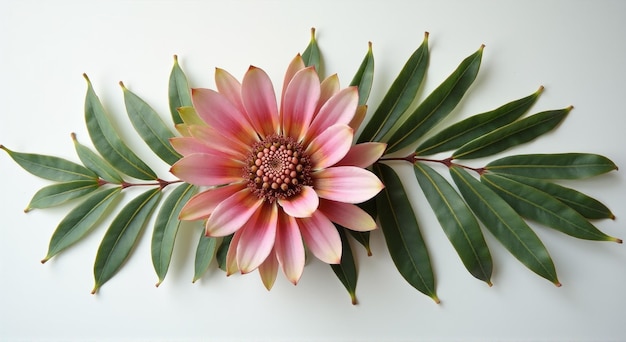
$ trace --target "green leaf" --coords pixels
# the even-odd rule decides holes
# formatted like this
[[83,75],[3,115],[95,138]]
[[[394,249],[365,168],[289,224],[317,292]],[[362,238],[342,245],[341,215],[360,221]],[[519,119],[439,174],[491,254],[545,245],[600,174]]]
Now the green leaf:
[[178,110],[180,117],[184,124],[189,125],[202,125],[206,126],[207,125],[199,116],[196,111],[194,107],[180,107]]
[[420,138],[450,113],[458,104],[477,76],[480,67],[484,45],[478,51],[463,60],[454,72],[424,100],[398,129],[393,133],[388,142],[388,153],[392,153],[412,144]]
[[229,235],[223,238],[221,243],[217,250],[216,255],[216,259],[218,263],[218,267],[223,271],[227,271],[226,266],[226,258],[229,247],[234,234]]
[[108,182],[116,184],[120,184],[124,182],[123,178],[121,176],[110,164],[97,154],[87,147],[78,142],[74,133],[71,134],[78,157],[86,167],[96,173],[99,177]]
[[427,248],[420,231],[416,217],[399,178],[392,168],[384,164],[376,163],[373,170],[386,187],[376,196],[380,222],[388,249],[396,267],[400,273],[410,285],[439,303],[435,288],[435,281]]
[[576,211],[552,196],[544,192],[533,187],[503,176],[495,174],[486,173],[481,176],[481,181],[489,187],[507,202],[514,209],[522,216],[540,223],[571,236],[582,239],[591,240],[621,242],[621,240],[608,236],[599,230]]
[[357,86],[359,95],[359,105],[365,105],[369,97],[373,81],[374,73],[374,58],[372,50],[372,45],[371,41],[368,45],[368,51],[365,56],[350,84],[350,86]]
[[83,196],[97,189],[99,185],[97,180],[93,179],[94,180],[82,180],[59,183],[47,186],[39,190],[33,197],[25,210],[27,212],[33,209],[40,209],[52,207]]
[[161,207],[157,216],[153,232],[151,243],[151,250],[152,262],[158,278],[158,283],[155,285],[158,287],[165,277],[168,270],[174,247],[175,239],[181,222],[178,218],[180,211],[187,202],[197,191],[197,187],[189,184],[184,184],[179,186],[166,198]]
[[113,277],[129,256],[150,216],[160,199],[162,193],[160,188],[145,191],[127,204],[120,212],[113,221],[106,232],[98,249],[94,266],[94,274],[95,284],[91,294],[95,294],[101,286]]
[[342,254],[340,264],[332,264],[330,265],[333,271],[349,293],[353,305],[357,305],[356,290],[358,275],[352,251],[343,227],[339,226],[336,226],[342,242]]
[[175,125],[176,124],[184,123],[179,114],[178,108],[183,107],[191,107],[192,105],[191,95],[187,77],[181,68],[178,62],[178,57],[174,54],[174,65],[170,73],[168,93],[169,97],[169,106],[172,119]]
[[315,33],[315,28],[311,28],[311,36],[310,41],[308,45],[302,54],[303,61],[307,67],[313,66],[320,77],[322,76],[320,62],[321,64],[321,56],[319,48],[316,40]]
[[492,264],[491,256],[477,220],[460,196],[444,177],[428,166],[422,163],[415,163],[414,172],[421,188],[448,238],[456,250],[468,271],[475,277],[491,286]]
[[552,196],[576,211],[588,219],[604,219],[606,218],[615,219],[615,217],[608,207],[607,207],[599,201],[589,196],[574,189],[565,187],[554,183],[539,179],[517,176],[509,174],[506,177],[531,186]]
[[175,136],[167,127],[159,115],[144,101],[135,94],[129,90],[120,81],[120,84],[123,90],[126,109],[131,122],[139,134],[155,154],[171,166],[182,157],[173,148],[169,142],[170,138]]
[[479,158],[492,155],[510,148],[530,141],[554,129],[567,115],[573,107],[569,107],[564,109],[542,112],[512,123],[480,137],[464,145],[453,154],[453,159],[466,159]]
[[216,254],[216,250],[218,239],[213,237],[206,236],[204,227],[200,232],[200,237],[197,246],[195,255],[194,270],[194,276],[192,282],[194,283],[202,277],[206,272],[210,264],[214,258]]
[[459,167],[450,167],[451,176],[468,205],[485,226],[502,244],[512,254],[529,269],[558,286],[560,285],[553,262],[547,250],[539,238],[511,206],[489,188],[477,180]]
[[95,192],[69,212],[59,224],[52,235],[49,245],[47,255],[41,262],[44,263],[51,258],[73,244],[78,241],[91,231],[107,211],[116,198],[118,198],[121,192],[121,187],[114,187],[116,188],[105,189]]
[[392,84],[383,99],[358,138],[359,143],[370,141],[380,141],[386,135],[412,103],[422,82],[428,66],[429,55],[428,46],[428,33],[425,33],[422,44],[413,52]]
[[526,97],[510,102],[491,111],[475,115],[450,126],[433,136],[421,144],[416,150],[416,155],[430,155],[458,148],[472,140],[504,126],[516,120],[529,110],[543,91],[543,87],[541,87],[536,92]]
[[[368,256],[372,256],[372,253],[370,245],[370,231],[356,231],[349,229],[345,230],[359,243],[364,247],[368,255]],[[372,218],[376,219],[377,216],[376,199],[375,197],[364,202],[357,204],[360,208],[366,211]]]
[[517,155],[506,157],[491,162],[484,168],[490,171],[503,174],[510,174],[534,178],[551,179],[580,179],[594,176],[618,169],[616,165],[609,159],[603,156],[595,154],[579,153],[566,153],[564,154],[535,154]]
[[62,158],[52,156],[15,152],[0,144],[0,149],[5,150],[14,161],[26,171],[36,176],[53,181],[63,182],[79,180],[93,180],[97,179],[97,175],[90,170],[80,165]]
[[84,75],[88,85],[85,103],[85,119],[89,134],[96,149],[110,164],[120,171],[134,178],[145,180],[154,180],[158,178],[156,174],[134,153],[127,147],[121,139],[108,118],[103,106],[94,91],[90,81],[86,75]]

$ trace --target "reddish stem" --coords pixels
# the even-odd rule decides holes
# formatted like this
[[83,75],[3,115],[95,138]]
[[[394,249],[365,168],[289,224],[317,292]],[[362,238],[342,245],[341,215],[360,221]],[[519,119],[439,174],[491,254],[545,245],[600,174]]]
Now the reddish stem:
[[451,157],[444,159],[438,160],[440,159],[434,159],[418,157],[413,153],[405,157],[400,157],[382,158],[378,161],[405,161],[413,164],[418,161],[425,162],[439,163],[444,165],[449,168],[455,166],[467,169],[475,172],[481,175],[487,170],[483,167],[479,168],[475,168],[453,162],[453,158]]

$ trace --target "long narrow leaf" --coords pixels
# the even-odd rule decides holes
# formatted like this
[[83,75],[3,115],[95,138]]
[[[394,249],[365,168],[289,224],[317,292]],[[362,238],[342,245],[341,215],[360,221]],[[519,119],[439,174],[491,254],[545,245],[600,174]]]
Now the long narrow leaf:
[[178,62],[178,57],[174,54],[174,64],[169,77],[169,85],[168,89],[170,113],[174,124],[181,124],[183,121],[178,112],[178,108],[183,107],[192,106],[191,95],[187,78],[180,66]]
[[197,246],[195,255],[194,268],[194,276],[192,282],[194,283],[202,277],[206,272],[210,264],[214,258],[216,254],[217,244],[218,239],[213,237],[206,236],[204,229],[201,229],[200,237]]
[[374,172],[386,186],[376,197],[379,214],[379,218],[388,249],[396,267],[400,273],[410,285],[439,303],[435,288],[435,280],[426,244],[422,237],[415,214],[412,208],[405,191],[398,176],[392,168],[384,164],[376,163],[374,167]]
[[373,81],[374,71],[374,58],[372,50],[372,44],[371,41],[368,45],[368,50],[364,58],[350,84],[350,86],[358,86],[359,99],[358,104],[361,105],[365,105],[369,97]]
[[[372,256],[372,253],[370,245],[370,231],[356,231],[348,229],[346,231],[360,244],[364,247],[368,255],[368,256]],[[360,208],[367,212],[372,218],[376,219],[377,215],[376,198],[374,197],[362,203],[357,204]]]
[[30,173],[38,177],[54,181],[62,182],[80,180],[92,180],[97,179],[97,175],[90,170],[80,165],[62,158],[52,156],[17,152],[11,150],[0,144],[0,149],[5,150],[13,160],[25,170]]
[[484,46],[481,46],[478,51],[463,60],[454,72],[424,100],[399,128],[394,133],[389,139],[388,144],[388,152],[391,153],[399,150],[414,143],[450,113],[458,104],[477,76],[480,67]]
[[303,61],[307,67],[313,66],[320,77],[322,76],[321,69],[321,56],[319,48],[316,40],[315,33],[315,28],[311,28],[311,35],[309,43],[302,54]]
[[72,133],[72,137],[77,154],[83,165],[97,174],[101,178],[106,181],[111,183],[120,184],[124,181],[120,174],[105,160],[87,147],[78,142],[76,135]]
[[358,275],[355,262],[350,244],[349,243],[343,227],[337,226],[338,231],[342,242],[342,254],[340,264],[332,264],[330,265],[333,271],[349,293],[353,305],[357,305],[356,290]]
[[586,178],[602,174],[610,171],[617,170],[617,166],[609,159],[603,156],[595,154],[577,153],[567,153],[563,154],[537,154],[517,155],[505,157],[491,162],[487,164],[486,169],[493,172],[504,174],[510,174],[534,178],[551,179],[579,179]]
[[99,185],[97,180],[93,179],[94,180],[82,180],[59,183],[47,186],[39,190],[33,197],[25,210],[27,212],[33,209],[40,209],[52,207],[83,196],[96,190]]
[[233,237],[233,234],[226,236],[223,239],[216,252],[216,256],[215,257],[218,263],[218,266],[221,270],[226,271],[226,258],[228,250],[230,246],[231,241]]

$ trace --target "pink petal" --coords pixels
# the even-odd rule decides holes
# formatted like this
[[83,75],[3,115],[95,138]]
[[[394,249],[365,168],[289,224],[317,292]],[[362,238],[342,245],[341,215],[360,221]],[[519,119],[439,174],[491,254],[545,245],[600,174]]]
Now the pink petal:
[[310,127],[307,132],[305,142],[311,141],[314,138],[329,127],[336,124],[348,124],[354,116],[358,103],[358,91],[356,87],[349,87],[341,91],[328,100],[321,108],[312,122]]
[[208,146],[199,140],[195,138],[191,137],[174,137],[169,140],[171,146],[179,153],[184,156],[187,155],[198,153],[210,154],[215,155],[221,155],[224,157],[230,157],[222,151],[213,149]]
[[268,256],[274,245],[276,233],[278,210],[278,206],[265,201],[242,228],[242,233],[237,248],[237,264],[242,273],[248,273],[259,267]]
[[[221,151],[230,155],[235,159],[244,160],[249,152],[251,146],[237,140],[230,140],[215,129],[207,126],[192,125],[188,127],[191,136],[201,141],[208,146]],[[223,143],[228,140],[228,144]]]
[[320,85],[318,75],[313,67],[308,67],[297,72],[287,87],[285,94],[282,115],[283,134],[299,141],[303,138],[312,120],[320,94]]
[[276,239],[275,244],[276,257],[284,273],[290,282],[297,284],[303,272],[305,261],[305,256],[303,243],[299,228],[295,219],[281,211],[279,214]]
[[330,264],[337,264],[341,262],[342,246],[340,236],[332,222],[320,212],[316,211],[312,217],[297,220],[305,244],[314,255],[323,262]]
[[216,85],[218,92],[222,94],[236,107],[243,113],[245,113],[245,108],[242,101],[241,90],[241,85],[236,78],[226,71],[220,68],[216,68],[215,73],[215,79]]
[[237,140],[249,146],[260,140],[253,127],[249,122],[247,116],[243,113],[223,95],[210,89],[192,89],[192,101],[196,110],[201,118],[211,127],[218,131],[229,140]]
[[330,127],[325,130],[314,139],[307,147],[306,152],[311,157],[312,166],[314,170],[324,169],[333,165],[342,159],[351,148],[353,136],[353,129],[346,125],[338,124]]
[[353,204],[328,200],[321,200],[320,203],[319,210],[330,220],[346,228],[356,231],[369,231],[376,228],[376,224],[373,218],[369,214],[359,207]]
[[285,73],[283,81],[283,88],[281,94],[281,106],[280,115],[281,113],[280,121],[282,124],[282,116],[283,108],[284,104],[285,94],[287,87],[297,72],[305,68],[305,64],[300,54],[297,54],[292,60],[289,65]]
[[365,168],[376,162],[384,153],[387,145],[385,143],[373,142],[369,142],[353,145],[344,158],[334,165],[337,166],[355,166]]
[[226,275],[229,276],[239,271],[237,263],[237,248],[241,235],[241,230],[238,230],[233,236],[229,245],[227,253],[225,265],[226,271]]
[[207,236],[216,237],[230,235],[241,228],[261,205],[264,201],[253,194],[247,188],[235,193],[217,205],[208,220],[206,226]]
[[277,275],[278,267],[278,262],[275,254],[275,250],[273,249],[263,263],[259,267],[259,273],[261,277],[263,283],[267,290],[271,290],[275,281]]
[[340,88],[339,79],[337,74],[333,74],[322,81],[320,86],[321,90],[320,97],[315,113],[319,112],[320,108],[334,95],[339,92]]
[[240,190],[246,188],[246,182],[242,182],[206,190],[195,195],[189,199],[182,209],[179,215],[179,220],[199,220],[208,218],[214,210],[217,205]]
[[354,116],[350,122],[349,125],[351,127],[356,131],[360,126],[364,119],[366,115],[367,109],[367,105],[362,105],[358,106]]
[[191,184],[202,186],[211,186],[237,182],[242,180],[242,175],[243,163],[228,158],[206,154],[198,153],[185,156],[174,164],[169,171],[182,180]]
[[272,83],[268,75],[261,69],[251,66],[243,78],[242,93],[243,103],[247,112],[249,119],[256,131],[260,133],[262,137],[278,133],[278,110],[276,102],[276,98]]
[[372,173],[362,168],[350,166],[340,166],[338,167],[333,167],[314,172],[312,175],[314,179],[314,187],[319,197],[346,203],[361,203],[375,196],[384,186],[380,180]]
[[300,193],[286,199],[278,199],[278,202],[285,212],[287,214],[293,217],[310,217],[317,208],[319,204],[319,197],[313,188],[309,186],[303,186]]

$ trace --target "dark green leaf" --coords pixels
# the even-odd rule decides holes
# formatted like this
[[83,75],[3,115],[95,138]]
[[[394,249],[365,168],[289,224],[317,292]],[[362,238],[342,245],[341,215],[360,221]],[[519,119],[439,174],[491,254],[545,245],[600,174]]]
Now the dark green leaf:
[[302,54],[303,61],[307,67],[313,66],[320,77],[322,75],[321,70],[321,57],[319,48],[316,40],[315,33],[315,28],[311,28],[311,36],[310,41],[308,45]]
[[439,303],[435,288],[435,281],[427,248],[420,231],[415,215],[399,178],[393,169],[386,165],[378,163],[374,165],[374,171],[386,187],[376,196],[379,219],[389,252],[396,267],[400,273],[410,285]]
[[151,244],[151,253],[153,265],[158,277],[157,287],[162,282],[166,275],[170,262],[174,246],[176,235],[181,222],[178,218],[180,211],[187,202],[197,191],[197,187],[189,184],[184,184],[177,187],[166,199],[163,203],[157,216],[153,232]]
[[470,175],[464,170],[456,166],[449,169],[454,181],[468,205],[489,231],[521,262],[532,271],[554,283],[555,285],[560,286],[553,262],[547,250],[539,238],[520,216],[500,197],[490,189]]
[[371,41],[368,46],[368,51],[355,75],[350,84],[350,86],[357,86],[359,95],[359,105],[365,105],[368,99],[371,89],[373,81],[374,71],[374,58],[372,50],[372,46]]
[[564,109],[542,112],[512,123],[480,137],[464,145],[453,154],[453,159],[469,159],[489,156],[507,149],[530,141],[550,131],[558,125],[567,115],[573,107],[569,107]]
[[182,157],[173,149],[168,140],[175,136],[167,127],[159,115],[144,101],[135,94],[129,90],[120,82],[123,90],[126,109],[131,122],[139,134],[155,154],[171,166]]
[[494,110],[472,116],[448,127],[422,143],[416,150],[416,155],[430,155],[458,148],[472,140],[508,124],[516,120],[529,110],[536,101],[543,90],[542,86],[536,92],[526,97],[508,103]]
[[357,305],[356,288],[358,276],[356,267],[350,244],[349,243],[343,227],[338,226],[337,229],[340,235],[342,243],[342,254],[340,264],[332,264],[330,265],[333,271],[349,293],[353,305]]
[[566,153],[564,154],[537,154],[517,155],[506,157],[490,162],[486,167],[487,170],[498,173],[505,174],[511,174],[529,177],[547,179],[580,179],[599,175],[613,170],[617,170],[617,166],[610,160],[603,156],[595,154],[577,153]]
[[481,181],[489,187],[507,202],[514,209],[522,216],[540,223],[574,237],[589,240],[608,241],[621,242],[621,240],[608,236],[600,231],[580,214],[557,199],[546,193],[533,187],[503,176],[491,173],[486,173],[481,176]]
[[162,193],[160,188],[145,191],[127,204],[120,212],[113,221],[106,232],[98,249],[94,266],[94,274],[95,284],[91,294],[95,294],[101,286],[113,277],[129,256],[149,218],[151,213],[159,201]]
[[437,172],[423,163],[415,163],[414,170],[416,177],[429,203],[447,236],[459,255],[464,265],[471,274],[491,286],[492,262],[491,256],[477,220],[460,196],[449,183]]
[[34,175],[46,179],[54,181],[63,182],[79,180],[93,180],[97,179],[97,175],[88,169],[80,165],[62,158],[52,156],[15,152],[0,144],[0,149],[5,150],[13,160],[25,170]]
[[412,144],[420,138],[448,115],[458,104],[477,76],[481,64],[482,54],[484,46],[481,46],[478,51],[463,60],[454,72],[424,100],[399,128],[393,133],[388,142],[388,153],[392,153]]
[[41,261],[44,263],[55,255],[67,248],[79,240],[92,230],[107,211],[108,209],[121,192],[121,186],[116,188],[104,189],[96,192],[91,195],[83,202],[70,211],[59,224],[52,235],[46,257]]
[[186,75],[180,67],[176,54],[174,57],[174,65],[171,71],[169,79],[169,87],[168,91],[169,97],[169,105],[170,111],[174,124],[184,123],[178,112],[178,108],[183,107],[188,107],[192,106],[191,94]]
[[223,271],[227,271],[226,264],[226,258],[230,243],[233,237],[233,234],[232,234],[225,237],[224,237],[220,245],[217,250],[216,255],[216,259],[218,263],[218,267]]
[[380,141],[400,118],[414,100],[427,70],[429,57],[428,44],[428,33],[426,33],[422,44],[413,52],[387,92],[387,93],[370,119],[358,139],[358,143],[370,141]]
[[83,196],[97,189],[99,185],[97,180],[93,179],[94,180],[82,180],[59,183],[47,186],[39,190],[33,197],[24,212],[30,211],[32,209],[40,209],[52,207]]
[[105,160],[87,147],[78,142],[74,133],[72,133],[72,136],[77,154],[82,163],[89,169],[96,173],[99,177],[108,182],[118,184],[124,183],[124,181],[120,174]]
[[192,281],[194,283],[202,277],[206,272],[210,264],[214,258],[216,254],[216,250],[217,244],[218,239],[213,237],[206,236],[205,230],[201,228],[200,237],[197,246],[195,255],[194,270],[194,276]]
[[156,174],[124,144],[108,118],[106,113],[89,80],[85,74],[88,86],[85,103],[85,119],[91,139],[96,149],[110,164],[120,171],[134,178],[146,180],[153,180],[158,178]]

